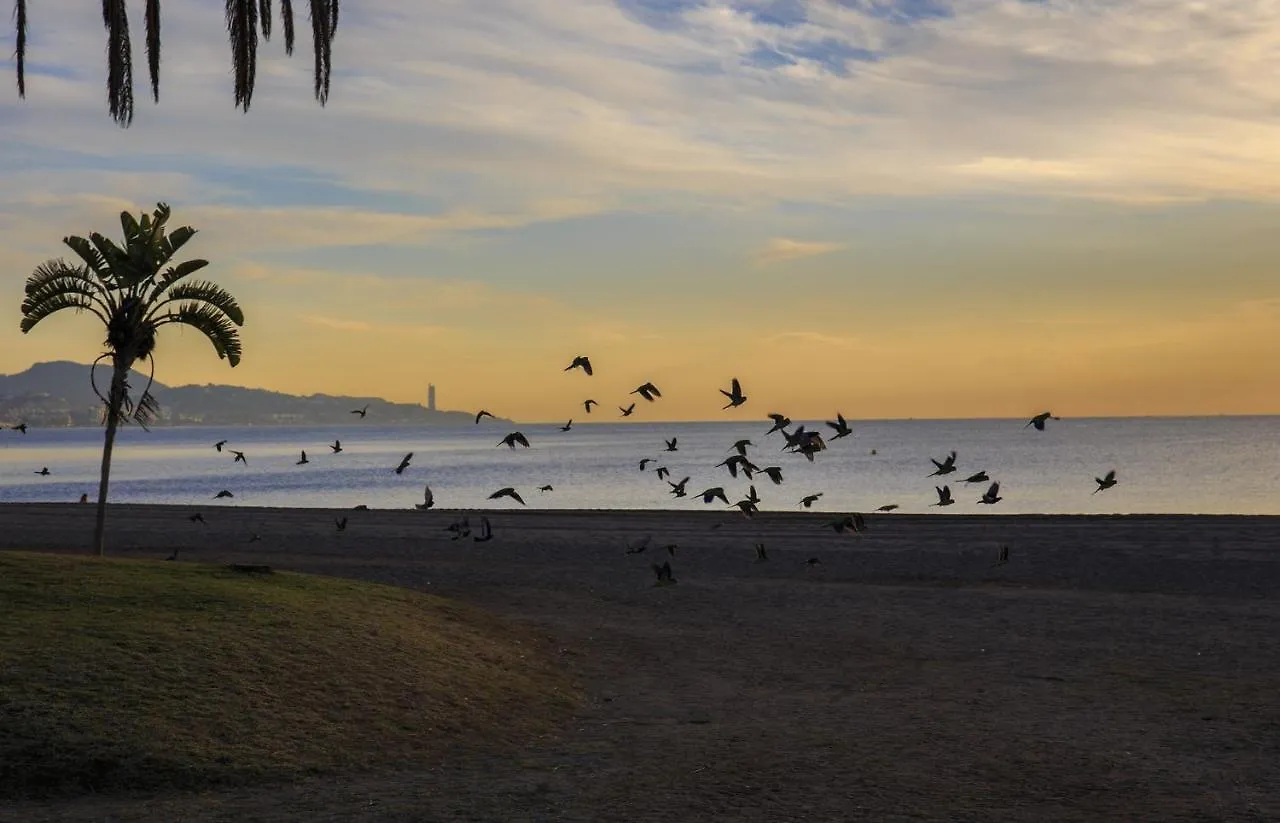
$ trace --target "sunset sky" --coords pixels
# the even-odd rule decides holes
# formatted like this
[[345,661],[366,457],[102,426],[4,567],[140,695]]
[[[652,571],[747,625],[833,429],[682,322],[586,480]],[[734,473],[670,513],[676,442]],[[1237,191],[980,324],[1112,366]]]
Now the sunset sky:
[[[299,2],[299,49],[288,59],[278,38],[260,47],[257,89],[248,115],[234,110],[222,2],[165,2],[160,105],[147,97],[140,3],[132,3],[138,114],[128,130],[107,118],[102,18],[81,0],[31,3],[27,101],[18,101],[11,61],[0,63],[0,369],[11,374],[43,359],[93,360],[103,335],[89,315],[57,317],[24,336],[18,330],[22,283],[36,263],[65,253],[64,234],[119,233],[118,212],[172,204],[175,224],[201,229],[186,249],[246,307],[244,362],[233,370],[193,333],[163,332],[156,377],[170,384],[214,382],[425,402],[426,383],[437,383],[442,408],[486,409],[521,420],[563,420],[589,395],[611,410],[646,379],[665,391],[644,419],[834,415],[858,418],[1145,414],[1280,413],[1280,3],[1258,0],[800,0],[707,3],[690,0],[346,0],[335,42],[332,97],[324,109],[311,98],[310,26]],[[737,375],[751,399],[741,411],[722,414],[718,391]],[[578,353],[592,356],[597,377],[560,371]]]

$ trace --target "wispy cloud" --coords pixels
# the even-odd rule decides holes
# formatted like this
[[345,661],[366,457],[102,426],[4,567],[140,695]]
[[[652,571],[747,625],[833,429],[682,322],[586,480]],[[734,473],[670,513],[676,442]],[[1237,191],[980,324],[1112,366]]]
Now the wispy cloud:
[[766,246],[754,255],[755,262],[759,265],[767,265],[792,260],[818,256],[835,252],[845,248],[844,244],[831,242],[805,241],[779,237],[770,239]]

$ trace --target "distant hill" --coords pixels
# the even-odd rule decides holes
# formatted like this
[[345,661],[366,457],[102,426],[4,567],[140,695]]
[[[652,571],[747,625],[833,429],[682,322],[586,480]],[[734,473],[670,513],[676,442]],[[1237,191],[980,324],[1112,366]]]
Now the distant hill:
[[[464,425],[474,421],[470,412],[429,410],[420,404],[393,403],[376,397],[353,397],[316,394],[305,397],[258,389],[213,384],[171,387],[156,381],[150,389],[162,408],[156,426],[195,425],[338,425],[364,422],[382,425]],[[0,423],[12,424],[23,421],[44,427],[99,425],[102,419],[102,404],[92,391],[89,378],[90,366],[69,361],[38,363],[21,373],[0,376]],[[104,394],[109,386],[110,369],[100,367],[96,376]],[[136,392],[146,385],[147,377],[134,371],[130,381]],[[349,412],[368,404],[369,408],[366,422]]]

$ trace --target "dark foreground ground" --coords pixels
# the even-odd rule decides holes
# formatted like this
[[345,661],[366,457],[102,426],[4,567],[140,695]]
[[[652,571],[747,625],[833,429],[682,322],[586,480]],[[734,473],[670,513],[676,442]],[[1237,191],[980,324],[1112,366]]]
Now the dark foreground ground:
[[[3,821],[250,820],[866,820],[1274,821],[1280,811],[1280,517],[877,517],[859,538],[821,530],[824,515],[764,515],[752,521],[715,513],[495,512],[493,542],[451,541],[444,527],[458,515],[448,512],[205,509],[208,527],[188,522],[186,508],[117,506],[109,519],[113,554],[161,557],[180,546],[180,561],[267,563],[280,568],[397,584],[463,600],[539,627],[588,696],[583,709],[556,741],[510,756],[444,763],[428,771],[328,778],[302,784],[145,798],[94,798],[0,808]],[[93,527],[91,506],[0,506],[0,548],[82,550]],[[649,563],[670,559],[679,584],[655,589]],[[629,557],[624,548],[649,534],[649,551]],[[1008,565],[993,566],[1001,542],[1012,547]],[[767,545],[770,562],[754,563],[754,542]],[[344,534],[332,526],[337,514],[351,516]]]

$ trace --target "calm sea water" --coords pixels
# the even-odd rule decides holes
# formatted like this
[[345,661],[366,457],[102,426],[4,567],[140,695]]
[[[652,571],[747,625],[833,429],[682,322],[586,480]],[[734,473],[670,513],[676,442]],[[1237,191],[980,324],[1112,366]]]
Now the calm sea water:
[[[117,441],[110,498],[117,502],[265,506],[406,508],[421,500],[424,482],[431,484],[439,508],[510,508],[512,501],[487,501],[487,494],[503,486],[516,486],[531,508],[654,509],[708,507],[695,498],[673,499],[653,471],[655,464],[669,466],[676,481],[688,474],[690,495],[710,486],[724,486],[731,500],[741,499],[749,484],[716,467],[736,439],[751,438],[755,463],[782,467],[786,481],[779,487],[759,475],[754,481],[766,509],[796,510],[803,495],[824,492],[814,510],[868,511],[887,503],[899,503],[902,512],[1000,513],[1223,513],[1280,515],[1280,417],[1063,419],[1041,433],[1010,420],[855,422],[855,435],[835,442],[810,465],[803,457],[782,452],[779,435],[764,437],[770,423],[582,424],[565,434],[553,425],[522,425],[533,447],[514,451],[495,445],[507,430],[488,423],[464,428],[345,427],[125,429]],[[0,502],[74,501],[84,492],[95,498],[102,430],[94,429],[0,430]],[[955,449],[959,470],[948,477],[958,503],[945,509],[936,508],[931,459]],[[981,469],[1000,482],[1004,500],[992,507],[975,504],[986,484],[967,485],[959,480]],[[222,438],[248,455],[247,468],[211,446]],[[1093,478],[1115,468],[1120,484],[1095,495]],[[412,466],[401,476],[391,470],[408,451],[414,452]],[[664,452],[664,438],[678,437],[679,451]],[[345,451],[334,456],[327,444],[340,437]],[[213,502],[213,494],[225,487],[235,498]],[[299,450],[306,449],[311,463],[296,467]],[[658,459],[642,473],[637,464],[644,457]],[[536,491],[543,483],[555,486],[553,492]],[[51,476],[32,474],[46,465]]]

